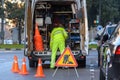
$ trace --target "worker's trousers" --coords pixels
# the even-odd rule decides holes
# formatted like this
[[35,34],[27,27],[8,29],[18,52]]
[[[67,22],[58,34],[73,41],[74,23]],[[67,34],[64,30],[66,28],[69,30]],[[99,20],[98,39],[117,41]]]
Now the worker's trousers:
[[61,55],[65,48],[65,41],[63,40],[60,41],[54,41],[52,46],[52,50],[51,61],[50,67],[53,68],[55,67],[55,63],[57,51],[59,48]]

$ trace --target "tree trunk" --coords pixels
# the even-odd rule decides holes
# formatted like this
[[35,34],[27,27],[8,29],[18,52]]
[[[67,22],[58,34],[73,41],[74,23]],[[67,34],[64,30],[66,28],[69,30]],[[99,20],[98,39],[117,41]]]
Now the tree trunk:
[[21,20],[19,20],[18,25],[18,39],[20,45],[21,43]]

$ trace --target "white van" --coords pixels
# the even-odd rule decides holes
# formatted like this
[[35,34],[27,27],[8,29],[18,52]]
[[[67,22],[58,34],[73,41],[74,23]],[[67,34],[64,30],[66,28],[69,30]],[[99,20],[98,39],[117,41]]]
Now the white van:
[[[81,67],[85,67],[86,63],[86,55],[88,55],[88,40],[89,42],[88,33],[88,28],[87,15],[86,4],[86,0],[26,0],[25,17],[25,48],[24,52],[25,56],[28,56],[29,62],[29,66],[32,67],[36,66],[39,57],[40,58],[41,58],[43,62],[43,64],[50,61],[51,51],[49,46],[50,42],[50,36],[49,34],[53,28],[53,24],[55,20],[56,17],[59,18],[59,19],[62,23],[69,35],[69,37],[67,41],[66,42],[66,46],[68,45],[70,48],[76,59],[78,63],[78,67],[83,66]],[[33,39],[35,31],[35,26],[36,22],[38,23],[38,27],[43,40],[44,50],[45,51],[37,51],[35,50],[34,39]],[[58,52],[57,57],[59,57],[59,50]]]

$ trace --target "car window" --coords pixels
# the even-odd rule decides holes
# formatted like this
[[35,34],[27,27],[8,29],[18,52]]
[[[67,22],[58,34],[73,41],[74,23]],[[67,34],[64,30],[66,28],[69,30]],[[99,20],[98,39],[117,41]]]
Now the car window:
[[113,32],[113,35],[112,33],[111,38],[116,37],[118,33],[120,26],[120,24],[118,25],[117,26]]
[[114,41],[113,42],[114,45],[116,46],[120,45],[120,28],[119,28]]
[[[112,42],[116,41],[117,37],[119,39],[118,37],[120,37],[120,23],[116,28],[112,35],[111,34],[111,38]],[[118,43],[118,42],[117,41],[117,43]]]
[[113,32],[115,28],[116,27],[108,27],[108,33],[110,36]]

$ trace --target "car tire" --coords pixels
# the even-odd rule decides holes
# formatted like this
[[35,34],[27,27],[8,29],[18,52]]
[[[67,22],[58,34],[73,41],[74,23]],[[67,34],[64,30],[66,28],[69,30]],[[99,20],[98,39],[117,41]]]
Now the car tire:
[[29,66],[30,68],[34,68],[35,66],[35,61],[31,60],[29,60]]
[[78,66],[78,68],[85,68],[86,66],[86,58],[85,56],[84,60],[77,60]]

